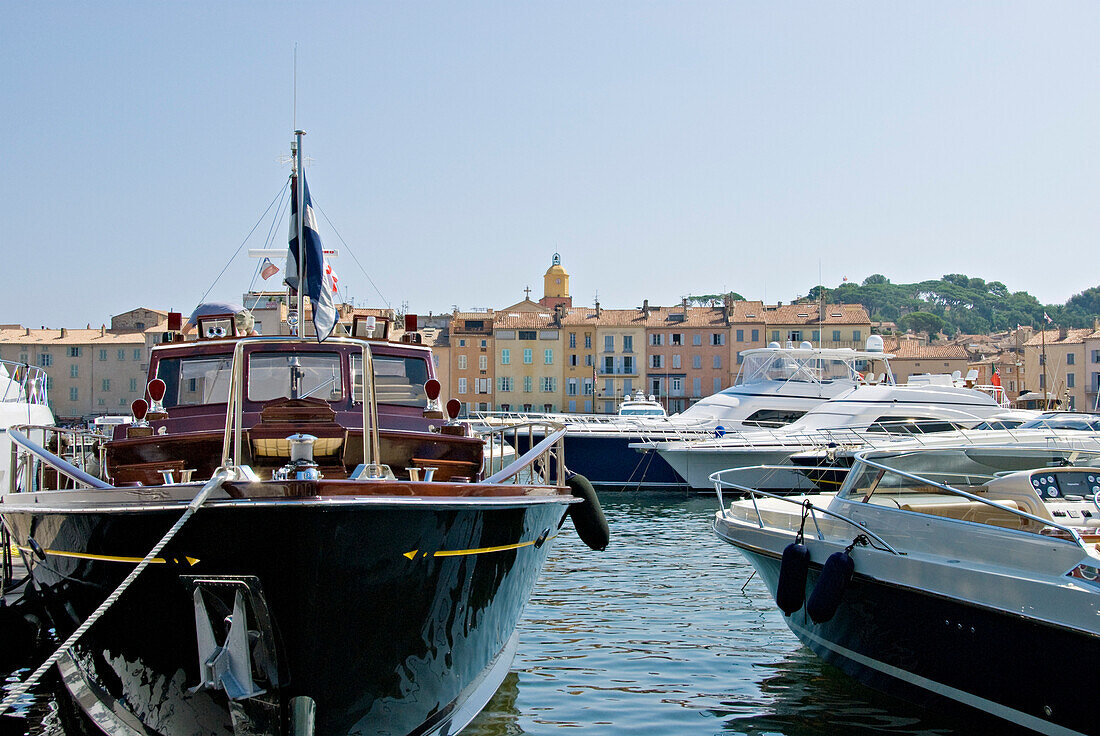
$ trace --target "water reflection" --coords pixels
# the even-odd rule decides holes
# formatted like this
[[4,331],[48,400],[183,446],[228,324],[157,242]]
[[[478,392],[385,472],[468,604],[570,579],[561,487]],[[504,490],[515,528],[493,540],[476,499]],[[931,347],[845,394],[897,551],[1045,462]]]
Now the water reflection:
[[[730,735],[811,736],[890,734],[901,736],[946,736],[984,732],[971,715],[942,717],[865,689],[800,646],[785,624],[762,583],[742,557],[715,537],[709,526],[717,503],[711,498],[632,493],[601,496],[613,534],[612,545],[600,555],[586,549],[567,523],[558,539],[521,624],[519,653],[503,685],[463,736],[507,736],[559,734],[566,728],[598,736],[631,732],[654,736]],[[27,719],[0,718],[0,735],[70,736],[59,724],[58,702],[39,694]],[[990,732],[1007,733],[1003,724],[988,724]]]

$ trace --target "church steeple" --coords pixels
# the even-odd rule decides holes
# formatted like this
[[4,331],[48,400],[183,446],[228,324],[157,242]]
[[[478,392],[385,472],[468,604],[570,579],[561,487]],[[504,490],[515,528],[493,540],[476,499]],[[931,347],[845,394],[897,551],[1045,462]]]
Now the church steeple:
[[561,259],[560,254],[554,252],[551,266],[546,272],[544,278],[544,297],[538,302],[543,306],[551,308],[558,304],[568,307],[572,307],[572,301],[569,291],[569,275],[561,265]]

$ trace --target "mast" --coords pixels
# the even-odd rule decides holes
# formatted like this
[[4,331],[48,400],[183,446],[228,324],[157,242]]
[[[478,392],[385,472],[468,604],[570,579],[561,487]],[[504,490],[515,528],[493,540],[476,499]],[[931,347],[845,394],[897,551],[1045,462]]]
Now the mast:
[[298,249],[297,264],[298,271],[297,306],[298,323],[296,333],[299,337],[304,336],[304,294],[305,284],[304,279],[305,271],[304,226],[304,174],[302,154],[302,136],[306,133],[300,129],[295,131],[295,148],[296,162],[294,175],[296,180],[296,207],[298,215],[296,221]]
[[1044,411],[1049,410],[1049,399],[1050,389],[1047,383],[1047,374],[1045,340],[1045,320],[1042,326],[1042,349],[1041,353],[1042,357],[1042,378],[1043,400]]

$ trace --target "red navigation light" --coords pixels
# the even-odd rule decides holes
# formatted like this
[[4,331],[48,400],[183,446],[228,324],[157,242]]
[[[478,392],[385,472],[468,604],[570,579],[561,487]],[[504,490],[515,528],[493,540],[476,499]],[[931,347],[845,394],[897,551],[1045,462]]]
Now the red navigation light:
[[148,383],[147,390],[149,396],[153,402],[160,402],[163,398],[166,391],[166,385],[164,381],[158,378],[156,378]]
[[136,421],[141,422],[145,417],[148,411],[149,405],[144,399],[139,398],[133,401],[131,405],[131,412]]
[[177,312],[169,312],[168,314],[167,327],[168,331],[177,332],[182,331],[182,314]]
[[447,402],[446,407],[447,413],[451,420],[453,420],[457,418],[461,410],[461,403],[458,399],[452,398]]
[[433,378],[428,380],[424,385],[425,392],[429,400],[434,401],[439,397],[441,390],[441,385],[439,381]]
[[414,314],[406,314],[404,318],[406,332],[415,332],[418,328],[418,317]]

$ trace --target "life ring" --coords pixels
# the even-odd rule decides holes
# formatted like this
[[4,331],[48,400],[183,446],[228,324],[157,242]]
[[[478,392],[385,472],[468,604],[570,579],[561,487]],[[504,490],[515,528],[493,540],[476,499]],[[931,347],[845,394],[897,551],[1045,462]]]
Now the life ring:
[[573,496],[584,499],[582,503],[570,504],[568,513],[581,540],[593,550],[602,551],[608,546],[610,539],[609,527],[592,484],[582,475],[574,473],[566,478],[565,482]]

